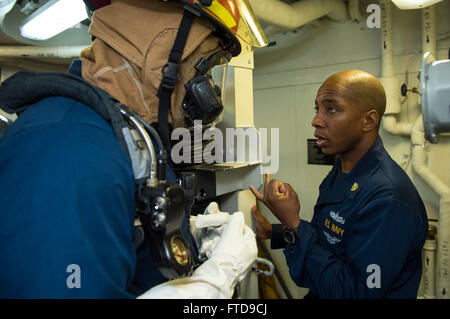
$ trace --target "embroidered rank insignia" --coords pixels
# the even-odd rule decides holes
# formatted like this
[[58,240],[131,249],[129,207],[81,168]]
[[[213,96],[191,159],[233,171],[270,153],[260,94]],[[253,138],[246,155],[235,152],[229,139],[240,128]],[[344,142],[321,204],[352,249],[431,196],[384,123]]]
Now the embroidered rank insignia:
[[351,188],[351,190],[352,192],[358,189],[359,186],[358,183],[355,182]]

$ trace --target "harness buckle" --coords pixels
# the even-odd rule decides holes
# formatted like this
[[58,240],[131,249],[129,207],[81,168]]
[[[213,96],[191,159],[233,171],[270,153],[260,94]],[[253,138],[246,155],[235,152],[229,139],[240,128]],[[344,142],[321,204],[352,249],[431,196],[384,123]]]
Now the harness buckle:
[[173,63],[169,61],[163,66],[162,70],[163,78],[162,80],[160,89],[163,88],[171,91],[174,89],[178,76],[179,64],[175,63]]

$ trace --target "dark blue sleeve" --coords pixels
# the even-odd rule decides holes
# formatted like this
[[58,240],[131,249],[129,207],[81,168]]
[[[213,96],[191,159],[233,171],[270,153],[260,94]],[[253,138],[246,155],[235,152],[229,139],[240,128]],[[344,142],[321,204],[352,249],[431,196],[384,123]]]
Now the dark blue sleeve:
[[110,127],[92,110],[84,105],[65,98],[56,97],[41,101],[24,112],[0,140],[0,231],[1,237],[0,254],[2,258],[0,265],[0,298],[121,298],[134,297],[126,291],[134,275],[136,261],[133,244],[134,198],[133,172],[128,159],[118,143]]
[[[345,260],[340,259],[330,250],[319,242],[316,228],[308,222],[302,220],[299,226],[299,244],[295,246],[287,246],[284,252],[291,276],[297,285],[308,288],[315,294],[323,298],[379,298],[383,297],[401,270],[407,258],[408,253],[416,239],[417,221],[415,216],[405,204],[398,200],[374,200],[360,212],[346,240],[345,253]],[[378,283],[373,276],[378,270],[380,275]],[[416,291],[411,294],[415,299]]]

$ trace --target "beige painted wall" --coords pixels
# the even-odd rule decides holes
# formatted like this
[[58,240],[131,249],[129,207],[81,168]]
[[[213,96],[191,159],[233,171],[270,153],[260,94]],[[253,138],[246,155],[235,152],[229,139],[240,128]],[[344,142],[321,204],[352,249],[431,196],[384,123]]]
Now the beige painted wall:
[[[290,183],[298,193],[301,201],[301,218],[311,221],[314,205],[318,196],[318,187],[332,166],[307,165],[307,138],[314,138],[311,123],[314,113],[314,100],[320,84],[330,75],[341,70],[357,68],[367,71],[379,77],[381,72],[380,53],[380,30],[366,28],[365,19],[360,24],[350,21],[340,24],[326,19],[318,28],[307,26],[295,33],[282,34],[270,37],[268,41],[276,41],[276,45],[255,51],[254,90],[254,103],[255,125],[258,128],[280,127],[280,170],[272,177]],[[396,75],[402,83],[408,80],[408,87],[418,86],[417,73],[420,67],[421,55],[421,14],[419,10],[401,11],[393,6],[393,32],[394,58]],[[411,151],[409,138],[391,135],[382,129],[380,134],[389,153],[409,174],[426,204],[428,216],[432,219],[438,219],[439,198],[412,170],[410,160]],[[450,184],[450,136],[441,136],[441,143],[434,145],[429,145],[428,162],[433,172],[442,178],[445,183]],[[437,43],[437,59],[447,59],[450,46],[450,37],[444,37],[450,33],[450,0],[445,0],[436,6],[437,34],[440,38]],[[301,299],[308,290],[296,286],[290,279],[282,250],[273,252],[275,260],[294,297]],[[411,93],[402,103],[402,111],[399,120],[413,123],[420,111],[417,95]],[[263,212],[272,223],[277,220],[264,208]]]

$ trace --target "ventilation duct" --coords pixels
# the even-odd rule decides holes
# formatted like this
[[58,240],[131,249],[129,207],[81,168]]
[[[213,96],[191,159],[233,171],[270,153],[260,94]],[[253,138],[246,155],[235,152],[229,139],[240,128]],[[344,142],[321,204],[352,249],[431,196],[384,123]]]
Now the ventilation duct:
[[327,16],[336,21],[342,22],[348,19],[348,12],[346,4],[341,0],[304,0],[290,4],[277,0],[249,0],[250,3],[255,14],[258,18],[266,23],[279,28],[286,29],[296,29],[303,25],[307,24],[324,16]]

